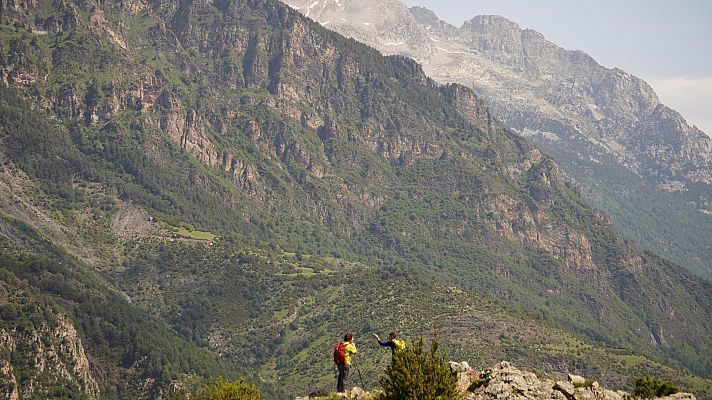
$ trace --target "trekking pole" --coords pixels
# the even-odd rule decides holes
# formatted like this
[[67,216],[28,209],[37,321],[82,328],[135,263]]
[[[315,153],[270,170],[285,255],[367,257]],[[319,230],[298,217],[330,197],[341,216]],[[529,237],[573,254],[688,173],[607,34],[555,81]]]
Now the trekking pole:
[[362,388],[365,389],[365,385],[363,380],[361,374],[359,366],[359,364],[355,362],[358,361],[355,359],[354,365],[356,370],[357,370],[358,375],[362,385]]

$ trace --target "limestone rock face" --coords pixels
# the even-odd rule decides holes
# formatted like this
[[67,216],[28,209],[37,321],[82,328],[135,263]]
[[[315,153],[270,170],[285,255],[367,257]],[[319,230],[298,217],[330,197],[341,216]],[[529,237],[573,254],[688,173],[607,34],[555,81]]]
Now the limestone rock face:
[[471,384],[475,381],[480,378],[480,373],[471,368],[467,362],[464,361],[459,363],[457,362],[450,362],[450,367],[453,374],[457,375],[457,389],[461,392],[467,391]]
[[[0,397],[11,400],[15,399],[32,397],[46,389],[43,384],[44,375],[49,375],[58,381],[63,381],[75,385],[90,398],[100,398],[99,386],[92,375],[87,357],[81,340],[71,322],[66,317],[59,315],[55,326],[44,325],[30,329],[17,328],[0,330],[0,377],[7,383],[0,388]],[[24,360],[20,365],[13,359],[21,353],[34,355],[30,358]]]

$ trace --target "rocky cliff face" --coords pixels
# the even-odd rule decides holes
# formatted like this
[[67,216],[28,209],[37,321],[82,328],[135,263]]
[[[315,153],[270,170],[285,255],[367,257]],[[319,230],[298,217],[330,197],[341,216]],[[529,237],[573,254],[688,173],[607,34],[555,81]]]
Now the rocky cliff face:
[[[678,113],[663,105],[647,83],[621,70],[604,68],[583,52],[565,50],[548,41],[539,32],[524,29],[500,16],[476,16],[457,28],[442,21],[432,11],[419,7],[412,7],[408,16],[401,1],[374,3],[367,1],[318,2],[290,0],[288,4],[326,27],[374,46],[385,54],[400,54],[415,58],[429,75],[440,83],[456,82],[473,88],[489,107],[495,117],[553,156],[569,176],[581,184],[584,195],[595,205],[609,212],[628,234],[648,247],[704,276],[712,277],[712,264],[704,260],[712,255],[701,239],[712,226],[712,207],[712,140],[696,127],[690,127]],[[688,219],[703,221],[704,228],[693,233],[674,225]],[[621,175],[630,175],[625,185],[612,187],[607,183],[622,180]],[[632,186],[640,186],[622,198],[619,194]],[[652,197],[671,198],[664,205]],[[648,210],[647,215],[639,213],[640,206]],[[681,202],[685,213],[679,215]]]
[[[0,380],[3,384],[0,388],[0,395],[3,399],[14,400],[26,398],[40,398],[48,396],[56,390],[63,387],[74,389],[91,399],[100,399],[99,386],[93,376],[85,350],[74,326],[64,315],[54,315],[40,322],[36,317],[33,322],[27,321],[21,325],[0,327]],[[15,317],[17,307],[25,307],[24,312],[28,312],[27,307],[35,307],[28,300],[27,296],[16,288],[7,286],[4,282],[0,282],[0,293],[4,299],[0,303],[4,319],[12,321]],[[34,309],[35,315],[50,314],[51,310]]]
[[[655,93],[647,83],[621,70],[602,67],[583,52],[565,50],[548,41],[538,32],[521,29],[515,24],[499,16],[478,16],[464,23],[458,31],[456,42],[462,43],[469,52],[514,72],[520,72],[537,83],[531,86],[521,84],[522,79],[512,79],[505,76],[508,72],[496,71],[496,82],[479,78],[477,70],[461,71],[461,82],[468,74],[471,83],[491,104],[499,104],[497,115],[506,123],[519,131],[526,129],[544,131],[544,127],[554,121],[565,122],[571,132],[599,140],[605,149],[619,154],[619,162],[644,177],[664,186],[674,180],[683,181],[690,185],[697,183],[712,184],[709,174],[712,164],[712,140],[697,128],[688,126],[679,114],[661,104]],[[507,87],[523,101],[500,101]],[[543,99],[538,105],[530,103],[537,98]]]

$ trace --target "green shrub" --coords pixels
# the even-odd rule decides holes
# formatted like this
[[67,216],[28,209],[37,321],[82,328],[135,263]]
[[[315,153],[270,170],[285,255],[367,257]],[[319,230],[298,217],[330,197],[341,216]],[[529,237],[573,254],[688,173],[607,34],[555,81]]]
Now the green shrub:
[[577,382],[573,383],[574,388],[590,388],[593,386],[594,380],[588,379],[589,380],[585,380],[585,382]]
[[467,390],[467,391],[472,392],[473,392],[479,388],[488,384],[491,379],[491,375],[490,377],[489,375],[478,379],[471,383]]
[[644,377],[639,377],[635,379],[635,386],[633,391],[633,395],[640,398],[648,399],[666,396],[679,392],[679,389],[670,382],[662,381],[653,377],[648,376]]
[[424,350],[422,338],[413,342],[405,349],[394,354],[392,364],[386,369],[386,375],[379,380],[384,391],[377,399],[382,400],[442,400],[459,399],[459,394],[455,386],[456,378],[451,372],[450,368],[438,351],[439,341],[437,337],[432,342],[429,351]]
[[226,381],[220,376],[215,382],[200,390],[194,400],[260,400],[260,393],[255,385],[248,383],[243,380],[231,381]]

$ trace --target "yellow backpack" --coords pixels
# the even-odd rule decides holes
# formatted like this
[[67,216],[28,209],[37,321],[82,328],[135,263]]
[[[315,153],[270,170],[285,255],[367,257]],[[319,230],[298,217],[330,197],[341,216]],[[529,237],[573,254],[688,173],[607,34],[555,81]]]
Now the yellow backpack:
[[394,339],[392,340],[396,347],[396,351],[400,351],[405,349],[406,348],[406,344],[405,341],[398,339]]

